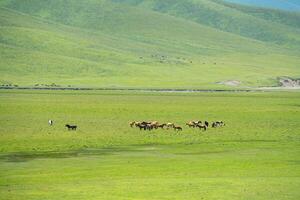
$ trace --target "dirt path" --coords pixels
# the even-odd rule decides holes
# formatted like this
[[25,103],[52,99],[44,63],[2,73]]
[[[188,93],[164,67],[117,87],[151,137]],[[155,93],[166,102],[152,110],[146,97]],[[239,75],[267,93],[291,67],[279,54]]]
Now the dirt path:
[[177,92],[188,93],[209,92],[265,92],[283,90],[283,91],[292,90],[300,90],[300,88],[298,87],[263,87],[259,88],[239,89],[155,89],[135,88],[91,88],[59,87],[52,87],[54,88],[46,87],[0,87],[0,90],[11,90],[9,89],[16,90],[67,90],[74,91],[78,90],[85,91],[130,91],[151,92]]

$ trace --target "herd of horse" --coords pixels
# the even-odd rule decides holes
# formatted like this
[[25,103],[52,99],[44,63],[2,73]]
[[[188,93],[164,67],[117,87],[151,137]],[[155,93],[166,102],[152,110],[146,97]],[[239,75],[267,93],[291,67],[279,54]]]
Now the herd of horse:
[[[158,121],[154,121],[148,122],[144,121],[140,122],[136,121],[133,121],[129,123],[129,124],[131,128],[136,127],[140,129],[141,130],[150,130],[148,131],[155,129],[173,129],[177,131],[182,131],[183,129],[182,127],[170,122],[166,123],[159,123]],[[190,128],[198,128],[201,130],[202,128],[205,132],[206,131],[210,124],[208,121],[203,121],[205,122],[199,121],[190,121],[184,124]],[[211,123],[211,127],[214,128],[225,126],[225,123],[222,121],[216,121]],[[72,125],[66,124],[65,127],[69,130],[75,130],[77,129],[77,125]],[[49,120],[48,122],[51,127],[53,124],[53,120]]]
[[[157,121],[149,121],[151,122],[144,121],[140,122],[136,121],[133,121],[129,123],[129,124],[131,128],[136,127],[140,129],[141,130],[149,130],[160,129],[173,129],[177,131],[182,131],[183,129],[182,127],[170,122],[166,123],[160,123]],[[206,131],[210,124],[208,121],[203,121],[205,122],[199,121],[190,121],[184,124],[190,128],[198,128],[201,130]],[[225,126],[225,123],[222,121],[216,121],[211,123],[211,127],[214,128]]]

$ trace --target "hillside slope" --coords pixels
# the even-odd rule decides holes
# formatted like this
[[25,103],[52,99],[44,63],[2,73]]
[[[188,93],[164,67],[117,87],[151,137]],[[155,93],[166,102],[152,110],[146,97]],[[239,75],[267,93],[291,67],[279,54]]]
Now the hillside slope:
[[[300,13],[292,13],[267,9],[260,9],[260,13],[257,12],[258,8],[248,7],[226,3],[220,0],[174,0],[170,1],[150,0],[113,0],[113,1],[141,7],[145,9],[150,9],[159,12],[193,21],[199,24],[209,26],[224,31],[232,33],[253,39],[283,45],[287,44],[294,47],[299,48],[300,44]],[[263,16],[261,13],[268,13]]]
[[[215,83],[230,80],[237,80],[241,82],[241,86],[258,86],[275,85],[277,76],[296,76],[300,75],[299,64],[299,51],[296,45],[299,39],[292,26],[283,34],[278,37],[285,37],[280,46],[275,42],[267,42],[226,32],[215,27],[200,23],[191,19],[164,13],[156,10],[145,4],[127,4],[103,0],[89,0],[84,2],[77,0],[46,0],[42,1],[36,0],[25,1],[17,0],[1,0],[0,5],[0,75],[1,84],[17,84],[23,86],[54,83],[65,87],[69,85],[80,87],[134,87],[144,88],[148,87],[165,88],[216,88],[225,87]],[[294,39],[294,45],[291,45],[289,39]]]

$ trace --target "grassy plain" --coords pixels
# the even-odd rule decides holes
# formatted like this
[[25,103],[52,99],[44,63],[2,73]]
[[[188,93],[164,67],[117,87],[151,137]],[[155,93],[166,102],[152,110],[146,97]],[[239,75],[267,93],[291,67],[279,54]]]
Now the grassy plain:
[[[0,199],[299,199],[300,175],[299,165],[300,147],[300,115],[299,92],[216,93],[147,93],[108,91],[25,91],[7,90],[0,93]],[[217,129],[210,129],[206,132],[186,128],[181,132],[162,130],[147,132],[129,128],[128,122],[134,120],[158,120],[164,122],[171,121],[183,126],[185,122],[193,119],[224,120],[227,126]],[[69,132],[64,127],[65,122],[79,125],[78,132]],[[47,123],[48,118],[54,119],[54,127],[49,127]]]

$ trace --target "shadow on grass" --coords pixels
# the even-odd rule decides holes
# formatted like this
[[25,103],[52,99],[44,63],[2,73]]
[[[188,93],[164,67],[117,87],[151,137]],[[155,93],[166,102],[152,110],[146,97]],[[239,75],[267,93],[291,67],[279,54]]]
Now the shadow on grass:
[[[129,147],[125,146],[127,147],[114,147],[110,148],[88,149],[83,149],[71,151],[55,151],[33,152],[25,152],[9,153],[0,155],[0,161],[13,162],[25,162],[37,159],[47,159],[51,158],[56,159],[60,159],[78,157],[92,156],[111,155],[122,152],[140,152],[151,151],[154,149],[144,148],[145,149],[140,148],[136,148],[136,146]],[[150,145],[143,145],[144,147],[148,147]]]
[[[158,144],[155,143],[151,144],[137,144],[129,146],[108,147],[104,148],[94,148],[96,149],[86,148],[77,150],[67,151],[47,151],[25,152],[16,152],[12,153],[0,154],[0,161],[9,162],[26,162],[37,159],[59,159],[79,157],[93,156],[97,156],[112,155],[119,153],[129,153],[131,152],[136,153],[153,152],[158,150],[158,147],[162,147],[164,144]],[[223,140],[225,141],[220,140],[215,142],[213,146],[219,146],[223,144],[238,143],[246,143],[250,144],[261,143],[270,143],[279,142],[276,140]],[[231,149],[226,150],[222,149],[222,150],[209,150],[185,152],[179,152],[173,154],[180,155],[195,155],[214,154],[227,153],[233,150]],[[188,144],[186,143],[174,145],[177,147],[190,145],[209,144],[213,144],[209,142],[201,142],[199,143],[191,143]],[[172,146],[168,146],[168,148],[172,148]]]

